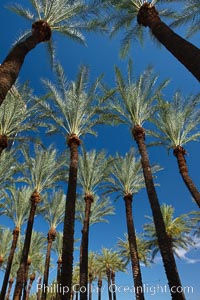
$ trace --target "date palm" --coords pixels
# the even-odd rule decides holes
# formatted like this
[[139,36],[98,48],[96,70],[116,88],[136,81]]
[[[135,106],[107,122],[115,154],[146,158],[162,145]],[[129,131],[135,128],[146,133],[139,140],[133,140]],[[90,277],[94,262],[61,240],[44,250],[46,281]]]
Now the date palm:
[[0,210],[2,215],[3,214],[10,218],[13,222],[15,227],[13,231],[12,244],[10,250],[9,256],[8,257],[6,269],[2,286],[0,297],[0,299],[4,299],[5,298],[8,282],[10,276],[10,272],[12,265],[12,263],[17,245],[19,236],[21,231],[21,227],[27,222],[28,218],[28,214],[30,209],[30,205],[29,200],[33,191],[30,188],[24,187],[17,189],[13,187],[10,187],[8,192],[5,193],[5,198],[4,202],[3,209]]
[[[153,115],[156,109],[155,104],[156,99],[158,99],[163,89],[167,83],[166,81],[156,86],[158,77],[154,74],[152,69],[147,69],[141,74],[137,80],[133,81],[132,65],[129,61],[127,78],[124,79],[118,67],[115,68],[117,86],[119,95],[119,99],[113,96],[110,106],[116,113],[116,117],[121,118],[121,122],[122,122],[130,126],[134,140],[137,144],[141,157],[141,161],[145,182],[147,193],[151,208],[158,238],[159,247],[160,249],[162,258],[170,289],[170,291],[172,286],[181,286],[181,283],[177,269],[172,247],[168,238],[157,194],[154,183],[152,172],[145,140],[145,130],[143,126],[144,122],[148,121]],[[185,299],[184,293],[171,293],[172,299],[175,300]]]
[[[103,198],[100,197],[100,201],[96,201],[94,206],[94,198],[97,192],[105,182],[108,177],[108,159],[103,151],[99,152],[94,150],[87,152],[84,149],[82,154],[79,158],[78,181],[82,190],[82,194],[85,202],[84,209],[84,214],[82,210],[84,216],[82,224],[83,224],[82,231],[82,236],[80,250],[80,287],[84,286],[87,292],[83,293],[80,293],[80,300],[86,300],[88,296],[88,256],[89,234],[90,219],[91,213],[91,207],[94,207],[93,211],[98,210],[97,203],[100,207],[101,201],[103,206]],[[111,213],[113,213],[113,207],[109,207]],[[104,216],[108,213],[108,209],[104,212]],[[99,217],[95,222],[101,221]],[[101,212],[103,212],[101,207]]]
[[194,141],[198,141],[200,134],[198,127],[200,120],[200,111],[199,107],[200,99],[200,95],[188,97],[183,98],[179,92],[175,93],[171,102],[166,102],[161,99],[158,105],[159,109],[153,121],[157,128],[157,131],[151,132],[153,136],[159,139],[160,143],[166,146],[168,150],[173,149],[173,153],[177,160],[179,171],[185,184],[199,207],[200,207],[200,193],[190,177],[188,173],[188,169],[185,157],[187,153],[184,147],[187,143]]
[[47,291],[46,287],[48,286],[49,271],[51,251],[52,245],[56,238],[56,229],[59,224],[63,222],[64,218],[65,202],[65,197],[62,190],[58,190],[58,191],[51,192],[48,196],[48,200],[47,197],[43,203],[44,207],[44,210],[42,214],[44,218],[47,222],[49,227],[49,229],[47,237],[47,249],[46,254],[45,265],[43,281],[43,287],[41,300],[46,299]]
[[[113,250],[113,249],[102,248],[101,251],[100,255],[98,255],[97,260],[101,270],[106,273],[108,284],[108,296],[109,300],[112,300],[111,285],[111,274],[112,272],[125,271],[125,265],[123,261],[118,252]],[[113,294],[115,294],[115,291],[113,291]]]
[[[136,241],[138,253],[138,258],[140,262],[146,266],[149,266],[150,262],[150,254],[151,250],[150,250],[148,241],[145,238],[144,240],[144,236],[140,234],[136,234]],[[130,252],[129,244],[128,235],[126,232],[124,235],[124,239],[120,238],[118,239],[117,246],[118,246],[120,255],[125,259],[126,264],[129,263],[130,259],[131,259]]]
[[176,15],[176,19],[171,25],[175,27],[178,26],[180,26],[184,24],[187,24],[188,29],[187,27],[186,37],[188,38],[192,36],[200,31],[200,10],[199,1],[197,0],[187,0],[183,2],[185,3],[184,4],[183,8],[180,13]]
[[33,230],[31,240],[29,252],[27,262],[26,268],[25,281],[23,291],[23,295],[22,300],[26,300],[29,295],[28,281],[29,273],[35,273],[35,272],[40,264],[44,265],[45,256],[43,252],[45,247],[46,240],[44,235],[42,232],[38,232]]
[[96,27],[95,22],[88,21],[86,16],[88,15],[89,11],[93,10],[89,4],[86,4],[81,0],[72,1],[68,0],[56,0],[58,1],[50,0],[30,0],[31,9],[23,7],[22,5],[17,3],[13,5],[9,5],[8,8],[15,13],[24,18],[32,23],[32,29],[25,32],[12,49],[11,51],[5,59],[0,67],[0,105],[17,78],[25,58],[27,54],[41,42],[48,42],[48,47],[53,57],[53,48],[51,38],[52,32],[57,32],[70,38],[78,42],[85,44],[85,39],[82,33],[82,30],[90,30],[94,27]]
[[[194,246],[195,244],[191,236],[192,228],[193,230],[194,225],[192,220],[188,214],[183,214],[177,217],[174,217],[174,209],[175,208],[170,205],[162,204],[161,209],[162,213],[166,227],[167,234],[170,241],[172,245],[174,253],[178,256],[178,250],[182,249],[187,250],[189,246]],[[144,224],[144,229],[145,235],[149,240],[149,247],[151,248],[152,252],[152,260],[154,259],[156,255],[159,251],[158,242],[156,234],[155,227],[152,221],[152,217],[147,217],[150,221],[150,223]]]
[[30,199],[31,204],[30,207],[30,211],[26,231],[24,244],[21,257],[20,266],[17,273],[17,277],[14,295],[14,300],[20,299],[22,290],[25,280],[26,267],[28,256],[30,246],[35,213],[38,205],[41,199],[41,193],[48,189],[52,188],[60,181],[65,180],[66,168],[66,164],[64,159],[62,155],[59,156],[56,150],[51,145],[46,149],[39,146],[34,146],[34,156],[26,149],[24,147],[23,151],[24,162],[22,166],[23,172],[23,177],[22,181],[26,180],[32,190],[32,193]]
[[141,189],[145,187],[144,178],[141,165],[140,160],[135,157],[133,149],[132,149],[123,157],[117,154],[112,164],[111,171],[111,176],[108,181],[108,192],[115,192],[119,193],[119,196],[123,197],[125,203],[126,217],[128,235],[129,243],[129,248],[131,259],[132,271],[134,282],[135,289],[136,293],[135,292],[136,299],[145,299],[142,289],[138,288],[142,286],[142,278],[139,261],[139,256],[137,247],[136,236],[133,218],[132,207],[132,203],[134,195],[138,193]]
[[[89,83],[88,70],[85,66],[81,67],[75,82],[67,82],[64,71],[60,65],[57,65],[56,69],[57,77],[57,85],[47,81],[44,82],[50,95],[48,103],[43,103],[42,109],[44,110],[44,115],[47,120],[48,117],[51,121],[48,125],[47,133],[61,133],[67,141],[70,152],[69,177],[64,221],[63,244],[62,264],[61,277],[61,282],[63,286],[67,286],[71,289],[72,273],[73,267],[73,254],[74,232],[75,208],[76,197],[78,158],[78,148],[81,142],[80,136],[81,137],[87,134],[95,134],[93,128],[96,124],[104,122],[98,113],[103,110],[101,103],[104,100],[105,96],[100,97],[97,90],[99,85],[100,78],[98,78],[92,86],[88,88]],[[69,300],[71,290],[65,295],[65,299]]]
[[0,155],[5,148],[10,148],[14,141],[19,140],[23,141],[25,139],[24,133],[27,132],[36,130],[39,125],[37,121],[37,103],[34,98],[30,89],[25,85],[20,85],[16,87],[12,87],[12,89],[7,95],[1,107],[0,114]]
[[7,293],[6,294],[5,299],[8,300],[10,299],[10,296],[13,284],[16,277],[18,266],[19,268],[19,252],[15,252],[12,265],[10,273],[10,277],[9,277]]
[[112,35],[122,29],[126,31],[125,36],[123,40],[121,52],[123,56],[127,54],[131,44],[131,40],[138,38],[142,41],[144,34],[144,27],[148,27],[152,35],[180,62],[200,81],[200,49],[195,46],[177,34],[167,25],[161,19],[162,16],[167,17],[173,16],[173,12],[163,8],[160,12],[156,9],[154,5],[164,2],[169,2],[168,0],[164,1],[160,0],[153,0],[149,2],[145,0],[125,0],[121,1],[115,0],[111,0],[111,5],[116,8],[116,12],[111,16],[111,20],[113,24],[113,28],[111,34]]

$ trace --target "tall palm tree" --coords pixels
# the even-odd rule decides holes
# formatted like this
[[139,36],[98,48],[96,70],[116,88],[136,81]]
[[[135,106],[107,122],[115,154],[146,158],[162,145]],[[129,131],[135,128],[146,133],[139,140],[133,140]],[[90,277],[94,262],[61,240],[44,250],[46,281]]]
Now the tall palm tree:
[[111,273],[114,272],[121,271],[125,271],[125,265],[123,261],[118,252],[113,250],[113,249],[102,248],[101,250],[101,254],[97,257],[98,262],[101,267],[102,271],[103,271],[106,273],[108,284],[108,294],[109,300],[112,300],[112,296],[111,287],[112,287],[111,282]]
[[154,6],[156,3],[169,2],[168,0],[164,1],[158,0],[153,0],[149,2],[145,0],[125,0],[121,1],[115,0],[110,0],[111,6],[115,8],[115,12],[111,15],[110,19],[113,24],[113,28],[111,34],[112,35],[122,29],[126,30],[125,37],[122,43],[122,50],[121,52],[123,56],[127,54],[131,44],[131,40],[135,39],[136,37],[143,41],[144,27],[148,27],[155,38],[178,60],[200,81],[200,49],[195,46],[177,34],[167,25],[162,21],[160,17],[164,16],[168,17],[173,16],[172,12],[166,9],[164,9],[159,12]]
[[188,173],[188,169],[185,157],[187,153],[183,146],[190,142],[194,141],[198,141],[200,134],[198,127],[200,120],[200,111],[199,107],[200,99],[200,95],[188,97],[184,99],[179,92],[175,93],[171,102],[166,102],[160,99],[158,107],[159,109],[153,120],[153,121],[157,128],[156,132],[151,132],[153,136],[159,139],[160,144],[164,145],[169,149],[167,150],[173,149],[173,153],[177,160],[179,171],[185,184],[199,207],[200,207],[200,193],[190,177]]
[[26,300],[29,295],[26,293],[29,293],[28,285],[28,281],[29,273],[35,273],[35,272],[40,264],[44,264],[45,256],[43,250],[44,252],[45,244],[46,240],[43,233],[42,232],[38,232],[33,230],[31,240],[29,252],[27,262],[26,269],[25,280],[23,290],[23,295],[22,300]]
[[[80,300],[86,300],[88,296],[88,255],[89,233],[91,209],[93,205],[94,199],[96,193],[101,187],[108,177],[109,172],[108,169],[108,161],[103,151],[99,152],[99,153],[94,150],[87,152],[83,150],[82,156],[79,157],[79,166],[78,181],[82,189],[82,193],[85,201],[84,215],[82,231],[82,236],[80,250],[80,287],[85,286],[85,292],[80,294]],[[113,207],[109,207],[110,213],[113,214]],[[100,198],[99,204],[103,203],[103,198]],[[104,216],[109,213],[107,208],[104,214]],[[94,207],[94,210],[98,209],[98,207]],[[99,218],[96,222],[100,221]]]
[[97,79],[93,85],[89,88],[86,87],[89,83],[88,70],[85,66],[81,67],[75,82],[67,82],[64,72],[60,64],[56,68],[58,86],[46,80],[45,84],[49,93],[50,93],[49,102],[41,104],[44,111],[45,118],[48,118],[52,121],[48,125],[47,133],[61,133],[67,141],[68,146],[70,150],[69,179],[67,192],[65,214],[64,222],[63,243],[62,265],[61,276],[61,282],[63,286],[69,287],[69,291],[63,298],[69,300],[71,292],[71,288],[73,265],[73,254],[74,232],[75,208],[77,180],[78,156],[78,148],[81,142],[80,137],[88,134],[95,134],[93,127],[104,120],[97,114],[103,110],[101,104],[105,97],[105,96],[100,97],[97,92],[97,89],[99,85],[100,78]]
[[28,218],[28,214],[30,209],[30,205],[29,200],[33,191],[30,188],[24,187],[17,189],[13,187],[9,187],[9,192],[5,193],[5,197],[4,206],[2,210],[0,210],[2,215],[3,214],[9,217],[13,222],[15,227],[13,231],[12,246],[11,244],[10,252],[8,257],[6,269],[2,286],[1,292],[0,299],[4,299],[6,294],[7,287],[11,269],[13,259],[14,255],[17,245],[19,236],[21,231],[21,227],[27,222]]
[[[149,266],[150,262],[150,253],[151,251],[149,247],[149,244],[147,240],[148,239],[144,239],[144,236],[140,234],[136,234],[136,241],[138,253],[138,256],[140,263],[144,264],[145,266]],[[124,239],[120,238],[118,239],[117,246],[118,246],[120,255],[123,257],[126,263],[126,264],[131,260],[129,244],[128,235],[126,232],[124,235]]]
[[0,66],[0,106],[3,101],[7,93],[15,82],[27,54],[41,42],[48,42],[48,48],[52,55],[52,57],[54,52],[51,40],[52,32],[58,32],[78,42],[85,44],[85,39],[82,33],[82,30],[90,30],[94,27],[96,28],[95,22],[88,21],[86,16],[88,15],[89,11],[94,11],[90,4],[86,4],[81,0],[71,2],[70,0],[59,0],[55,1],[47,0],[35,0],[33,1],[29,1],[32,7],[31,9],[23,7],[22,5],[17,3],[13,5],[8,6],[9,9],[32,23],[32,31],[29,30],[25,32],[12,49],[11,51]]
[[44,209],[43,213],[42,213],[49,226],[49,229],[47,237],[47,250],[46,254],[45,265],[43,281],[43,286],[42,295],[41,299],[44,300],[46,299],[47,291],[46,287],[48,286],[49,269],[50,265],[50,260],[52,244],[55,241],[56,237],[56,229],[59,224],[63,222],[64,217],[65,203],[65,197],[62,190],[58,190],[58,191],[51,192],[48,196],[49,199],[44,200]]
[[10,296],[13,284],[16,277],[18,266],[19,268],[19,254],[20,254],[19,252],[15,252],[15,253],[11,269],[10,274],[9,280],[8,283],[9,284],[8,287],[6,295],[4,298],[4,299],[9,300],[10,298]]
[[111,108],[116,112],[116,117],[121,118],[121,122],[128,124],[131,128],[133,137],[137,144],[141,157],[141,161],[145,182],[147,193],[151,207],[157,235],[160,250],[171,293],[172,299],[175,300],[185,299],[184,293],[172,293],[171,288],[181,286],[181,283],[177,269],[172,247],[168,238],[157,194],[154,184],[152,172],[145,141],[145,130],[143,126],[144,122],[149,120],[153,115],[156,109],[155,104],[155,100],[160,97],[162,90],[168,82],[166,81],[156,87],[157,76],[153,74],[153,70],[147,69],[139,77],[136,81],[133,81],[132,66],[131,62],[129,62],[127,80],[123,78],[119,68],[115,67],[117,86],[120,98],[120,99],[115,98],[109,103]]
[[24,176],[22,179],[23,181],[27,180],[32,190],[32,193],[30,199],[31,203],[24,244],[22,252],[22,256],[20,262],[20,266],[17,273],[17,277],[14,294],[14,300],[20,299],[23,286],[25,281],[26,267],[28,256],[30,246],[35,213],[38,205],[41,199],[41,193],[48,189],[52,188],[60,181],[64,181],[66,172],[66,164],[64,159],[62,155],[58,156],[56,149],[50,146],[46,149],[39,146],[34,146],[34,156],[31,155],[28,150],[24,148],[22,152],[23,152],[24,162],[22,166]]
[[[62,253],[63,237],[63,233],[59,231],[56,234],[56,239],[54,244],[53,245],[52,250],[56,253],[57,259],[57,272],[56,281],[58,286],[60,286],[61,273],[62,259]],[[57,290],[56,292],[56,299],[58,299]]]
[[37,121],[37,102],[33,96],[31,91],[29,87],[25,84],[23,85],[18,85],[17,88],[13,87],[11,91],[7,95],[1,107],[0,114],[0,156],[4,149],[8,147],[10,148],[14,141],[18,140],[23,141],[21,140],[29,138],[24,135],[25,132],[33,131],[37,129],[39,125]]
[[[189,246],[193,245],[194,246],[195,245],[191,235],[192,230],[194,226],[193,222],[189,215],[187,214],[183,214],[177,217],[174,217],[174,209],[175,208],[170,205],[162,204],[161,209],[166,227],[167,234],[170,241],[172,245],[174,253],[178,256],[178,250],[182,249],[187,250]],[[155,227],[151,216],[147,218],[150,220],[150,223],[144,224],[144,231],[147,238],[148,236],[149,242],[149,246],[152,250],[152,260],[153,260],[158,252],[159,252],[158,241],[156,234]]]
[[135,292],[136,299],[145,299],[143,291],[140,287],[143,286],[141,273],[139,261],[139,256],[137,248],[136,236],[133,218],[132,207],[132,203],[134,195],[138,193],[141,189],[145,187],[144,178],[141,164],[140,160],[136,158],[134,154],[134,150],[132,149],[123,157],[117,154],[115,159],[112,164],[111,171],[111,176],[108,181],[108,192],[116,192],[123,197],[125,203],[126,217],[128,236],[129,244],[129,248],[131,259],[132,271],[134,282],[135,289],[136,293]]
[[[179,26],[185,24],[187,24],[188,28],[187,27],[186,37],[188,38],[192,36],[198,32],[199,30],[200,32],[200,22],[199,24],[200,12],[199,1],[197,0],[186,0],[185,2],[184,0],[184,4],[183,8],[180,13],[176,15],[176,19],[171,25],[174,27]],[[188,24],[189,22],[189,26]]]

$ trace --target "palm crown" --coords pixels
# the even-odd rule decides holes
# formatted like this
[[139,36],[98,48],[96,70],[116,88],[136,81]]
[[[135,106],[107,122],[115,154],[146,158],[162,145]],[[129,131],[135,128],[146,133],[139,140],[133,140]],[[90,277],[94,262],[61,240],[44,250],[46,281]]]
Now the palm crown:
[[49,189],[56,185],[58,181],[62,181],[66,179],[66,163],[64,157],[61,155],[59,156],[56,149],[52,145],[45,149],[40,146],[36,145],[34,148],[34,156],[30,155],[29,151],[23,148],[23,154],[25,161],[23,165],[24,178],[20,179],[23,181],[27,180],[32,189],[40,193],[44,190]]
[[[129,51],[131,46],[131,42],[138,39],[143,44],[145,28],[139,25],[137,21],[138,13],[141,7],[146,3],[152,6],[156,4],[157,5],[161,4],[166,1],[167,3],[177,1],[175,0],[154,0],[149,2],[145,0],[122,0],[124,1],[115,0],[107,1],[111,4],[111,8],[109,5],[109,9],[114,8],[112,14],[109,13],[110,17],[107,17],[109,21],[110,21],[112,25],[111,32],[111,37],[117,34],[120,30],[124,30],[125,32],[124,38],[122,39],[120,53],[122,57],[126,56]],[[170,18],[174,15],[170,9],[163,8],[160,5],[159,10],[159,15]]]
[[42,108],[40,109],[44,110],[44,117],[53,120],[48,125],[47,133],[51,134],[59,132],[65,136],[75,135],[79,137],[87,133],[96,134],[92,127],[97,124],[103,122],[102,118],[96,114],[102,110],[101,106],[102,98],[97,94],[97,89],[99,85],[100,78],[99,77],[89,90],[87,88],[88,84],[88,69],[84,66],[81,67],[75,82],[68,82],[65,76],[64,71],[60,65],[57,65],[56,71],[57,77],[57,85],[52,83],[49,81],[44,81],[48,91],[50,94],[49,99],[50,97],[49,103],[41,103]]
[[[93,19],[92,21],[88,20],[88,16],[92,13],[92,14],[96,14],[97,10],[97,6],[90,4],[86,4],[81,0],[69,1],[71,0],[30,0],[29,2],[31,5],[31,9],[26,8],[19,4],[9,5],[8,8],[10,10],[33,23],[32,32],[34,28],[34,23],[39,21],[46,22],[50,32],[45,38],[44,41],[48,41],[47,46],[48,51],[50,55],[52,65],[54,61],[55,49],[53,45],[52,39],[50,39],[52,32],[57,32],[85,45],[86,43],[85,38],[82,32],[83,30],[88,31],[96,29],[98,21]],[[29,36],[32,31],[28,30],[17,40],[19,41]]]
[[116,96],[112,98],[112,103],[111,101],[110,106],[116,114],[121,122],[128,124],[132,128],[136,125],[142,126],[144,122],[150,119],[155,111],[156,107],[154,104],[156,99],[157,99],[161,93],[163,88],[167,85],[168,81],[166,80],[157,87],[156,86],[157,81],[158,77],[153,72],[152,68],[148,68],[140,75],[138,79],[134,81],[133,76],[133,70],[132,63],[133,62],[129,61],[128,66],[128,77],[124,79],[119,68],[115,67],[117,89],[120,97],[119,100]]
[[200,95],[183,98],[179,92],[175,93],[171,102],[159,101],[158,108],[159,108],[158,112],[153,119],[153,121],[159,131],[151,131],[150,133],[155,137],[159,139],[162,143],[168,147],[168,149],[174,148],[177,146],[182,146],[186,144],[191,141],[197,141],[200,136],[200,132],[198,131],[198,127],[200,120],[200,110],[198,106],[200,102]]

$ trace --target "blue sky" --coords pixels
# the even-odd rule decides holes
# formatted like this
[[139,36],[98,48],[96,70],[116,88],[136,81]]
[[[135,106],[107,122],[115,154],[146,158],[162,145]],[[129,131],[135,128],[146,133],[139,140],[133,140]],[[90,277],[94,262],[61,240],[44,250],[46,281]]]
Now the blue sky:
[[[57,57],[62,64],[69,80],[75,79],[80,63],[90,66],[91,79],[94,80],[99,74],[104,73],[106,82],[110,86],[114,85],[114,64],[118,65],[125,75],[127,60],[120,61],[119,54],[120,36],[112,40],[99,34],[88,34],[87,39],[87,48],[63,37],[53,36],[57,49]],[[139,74],[150,64],[154,66],[155,70],[160,76],[160,83],[163,79],[170,78],[171,82],[165,92],[166,99],[170,101],[171,96],[177,89],[186,95],[199,92],[199,83],[177,60],[162,47],[159,48],[149,40],[147,31],[147,38],[143,48],[135,42],[130,52],[135,70],[135,74]],[[165,169],[159,173],[157,181],[161,184],[157,189],[160,202],[175,206],[175,216],[197,209],[179,175],[175,159],[172,153],[168,155],[166,149],[153,147],[149,151],[151,163],[158,163]],[[116,208],[116,215],[108,218],[110,224],[99,224],[91,226],[90,237],[90,250],[98,251],[103,247],[111,248],[115,245],[118,237],[123,237],[123,233],[126,232],[125,210],[123,201],[120,199],[114,204]],[[135,146],[128,127],[123,125],[113,128],[109,126],[98,127],[98,137],[86,137],[84,141],[87,149],[105,149],[109,154],[113,154],[117,151],[123,154],[127,152],[131,146]],[[53,78],[46,54],[44,44],[40,44],[34,50],[30,52],[26,58],[20,74],[20,83],[28,79],[36,94],[40,94],[44,92],[39,78]],[[186,294],[187,300],[198,300],[200,296],[199,273],[200,241],[197,240],[196,249],[191,249],[187,252],[180,251],[181,258],[176,261],[183,286],[193,286],[193,293]],[[23,29],[29,28],[30,24],[7,10],[3,6],[10,2],[2,0],[0,4],[1,27],[0,38],[1,43],[0,52],[0,61],[3,61],[15,39]],[[167,283],[161,260],[158,256],[151,268],[142,267],[143,282],[146,286],[145,299],[165,300],[170,299],[169,293],[162,293],[158,285],[164,288]],[[146,215],[151,215],[145,189],[134,198],[133,208],[135,225],[137,232],[141,232]],[[190,143],[186,148],[189,154],[186,158],[191,176],[196,184],[200,188],[199,183],[198,160],[200,148],[199,143]],[[123,287],[129,286],[129,291],[133,284],[130,269],[127,274],[117,273],[116,281],[118,288],[117,299],[133,299],[133,292],[122,292]],[[45,231],[47,230],[47,224],[40,218],[35,219],[35,229]],[[51,137],[47,142],[55,143],[58,148],[63,146],[64,141]],[[7,218],[0,216],[0,225],[12,226]],[[76,224],[76,236],[80,237],[81,224]],[[199,47],[199,40],[196,35],[191,41]],[[103,293],[103,299],[107,299],[106,287]],[[77,261],[79,253],[75,251],[75,261]],[[52,279],[55,274],[53,269],[50,278]],[[2,279],[2,272],[0,272],[0,287]],[[94,290],[94,299],[98,298]],[[17,1],[23,4],[28,1]],[[154,295],[154,287],[157,291]],[[184,32],[176,30],[182,34]]]

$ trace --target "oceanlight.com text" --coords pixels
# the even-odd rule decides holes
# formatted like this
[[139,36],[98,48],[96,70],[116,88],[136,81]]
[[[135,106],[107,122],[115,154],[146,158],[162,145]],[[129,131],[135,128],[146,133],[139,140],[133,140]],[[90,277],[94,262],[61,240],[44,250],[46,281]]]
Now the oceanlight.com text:
[[[168,286],[169,285],[158,285],[160,284],[154,285],[145,284],[142,286],[138,286],[136,289],[134,286],[124,285],[111,284],[109,287],[109,292],[114,293],[112,292],[124,294],[131,293],[135,294],[137,292],[143,292],[144,294],[148,294],[152,296],[159,294],[171,293],[173,294],[177,293],[192,294],[194,293],[194,290],[193,286],[177,286],[171,287],[171,291]],[[52,284],[48,286],[44,286],[44,289],[49,293],[58,293],[64,295],[68,293],[69,291],[69,287],[65,286],[63,288],[61,284]],[[80,293],[86,293],[86,288],[83,286],[80,287],[79,284],[75,284],[71,286],[74,293],[82,292]],[[92,289],[92,293],[98,293],[98,287],[93,286]],[[107,285],[103,285],[101,289],[101,292],[107,291]],[[37,290],[42,290],[43,287],[42,284],[37,284]]]

